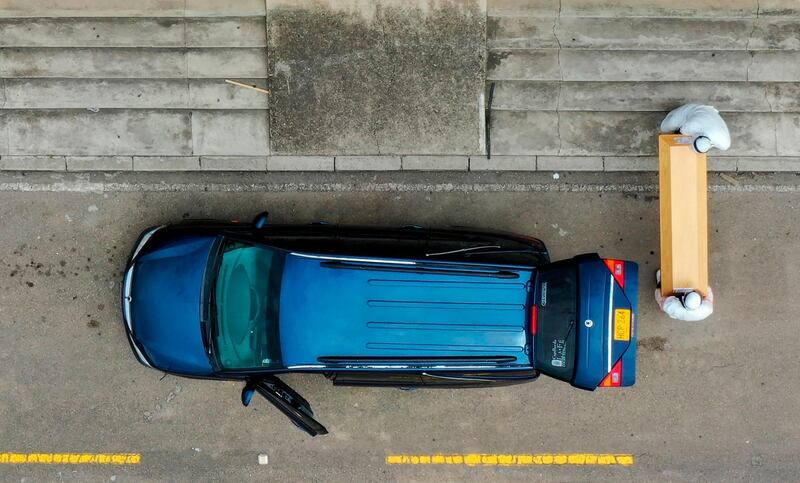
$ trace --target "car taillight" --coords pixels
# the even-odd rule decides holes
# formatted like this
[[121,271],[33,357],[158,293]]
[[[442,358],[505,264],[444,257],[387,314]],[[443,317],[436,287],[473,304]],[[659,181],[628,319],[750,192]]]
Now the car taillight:
[[531,335],[534,336],[536,335],[538,326],[538,306],[534,303],[531,310],[530,321]]
[[618,284],[624,289],[625,285],[625,276],[624,261],[620,260],[610,259],[605,259],[604,261],[606,265],[613,275]]
[[604,379],[601,383],[599,387],[620,387],[622,382],[622,359],[620,359],[613,367],[611,371]]

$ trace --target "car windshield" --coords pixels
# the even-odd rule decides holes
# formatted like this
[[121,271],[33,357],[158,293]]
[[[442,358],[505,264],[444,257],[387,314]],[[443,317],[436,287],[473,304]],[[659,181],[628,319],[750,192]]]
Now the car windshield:
[[536,302],[538,306],[538,326],[535,338],[534,351],[535,365],[538,370],[552,377],[568,381],[572,379],[574,372],[577,307],[577,270],[573,264],[563,265],[556,264],[540,272],[540,283]]
[[280,366],[281,360],[278,324],[281,281],[286,254],[279,250],[226,239],[221,248],[217,274],[211,300],[211,312],[213,319],[211,331],[212,353],[219,365],[225,370],[268,368]]

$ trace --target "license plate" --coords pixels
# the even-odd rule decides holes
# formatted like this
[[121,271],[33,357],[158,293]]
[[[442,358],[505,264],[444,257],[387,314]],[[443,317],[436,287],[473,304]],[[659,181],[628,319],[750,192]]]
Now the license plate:
[[614,332],[613,339],[616,341],[629,341],[631,337],[631,311],[628,309],[615,309],[614,318]]

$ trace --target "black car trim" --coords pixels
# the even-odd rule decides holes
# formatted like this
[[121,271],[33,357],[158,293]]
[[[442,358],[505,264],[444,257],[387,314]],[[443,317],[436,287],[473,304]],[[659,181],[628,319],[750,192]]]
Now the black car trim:
[[364,364],[373,363],[402,363],[419,364],[436,362],[445,363],[492,363],[499,364],[516,362],[517,358],[512,356],[504,356],[499,355],[495,356],[418,356],[414,357],[392,356],[373,357],[371,356],[322,356],[317,358],[318,362],[325,363],[343,364],[350,363]]
[[431,273],[445,275],[454,275],[508,279],[515,279],[519,278],[519,274],[514,272],[502,270],[492,271],[487,271],[460,269],[452,269],[428,267],[423,265],[407,266],[396,266],[378,265],[367,263],[336,261],[326,261],[321,263],[322,267],[334,269],[345,269],[390,272],[416,273],[420,274]]

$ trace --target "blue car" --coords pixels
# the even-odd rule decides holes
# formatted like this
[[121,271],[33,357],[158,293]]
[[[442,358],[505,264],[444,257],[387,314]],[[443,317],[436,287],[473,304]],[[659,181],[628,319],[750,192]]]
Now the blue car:
[[460,388],[508,385],[531,381],[544,374],[583,389],[629,386],[635,384],[638,266],[631,261],[602,259],[594,253],[552,263],[542,241],[526,236],[462,228],[430,229],[413,225],[394,228],[340,226],[331,224],[270,225],[264,212],[251,223],[194,221],[147,229],[137,241],[124,275],[122,302],[125,329],[137,360],[146,366],[180,376],[243,381],[242,403],[248,405],[257,391],[311,436],[328,432],[314,417],[309,403],[277,377],[284,372],[321,373],[336,385],[397,387],[407,389],[430,387]]

